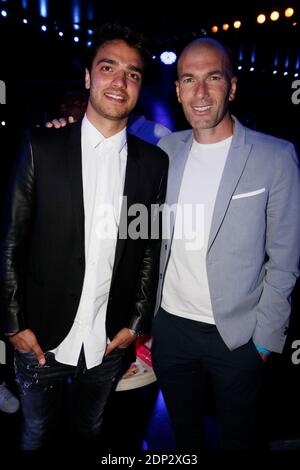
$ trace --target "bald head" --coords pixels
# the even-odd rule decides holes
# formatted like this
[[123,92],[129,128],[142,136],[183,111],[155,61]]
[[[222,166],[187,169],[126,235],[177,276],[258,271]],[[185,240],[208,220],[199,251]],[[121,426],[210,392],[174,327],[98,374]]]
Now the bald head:
[[178,77],[180,77],[181,71],[181,66],[183,59],[185,59],[190,52],[196,53],[200,54],[205,51],[213,51],[217,52],[220,56],[224,65],[224,70],[226,71],[227,79],[230,81],[233,76],[234,76],[232,60],[229,51],[223,44],[216,40],[211,38],[198,38],[189,43],[183,50],[180,55],[178,60],[177,67],[177,71]]

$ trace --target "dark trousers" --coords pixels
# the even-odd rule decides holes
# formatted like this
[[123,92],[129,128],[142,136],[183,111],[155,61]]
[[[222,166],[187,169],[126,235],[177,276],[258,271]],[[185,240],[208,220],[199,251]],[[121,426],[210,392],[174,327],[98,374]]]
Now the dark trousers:
[[[109,395],[114,386],[116,380],[123,371],[125,349],[118,348],[105,357],[101,365],[87,370],[83,350],[82,348],[77,367],[61,364],[56,361],[53,353],[46,352],[46,366],[39,366],[34,353],[15,353],[15,366],[23,416],[23,424],[21,442],[21,449],[26,450],[47,449],[53,442],[54,437],[62,438],[59,434],[59,430],[62,424],[61,418],[66,415],[66,407],[69,407],[71,437],[70,446],[75,449],[93,449],[93,445],[100,430],[104,409]],[[63,435],[63,445],[67,446],[67,438]],[[69,383],[67,393],[64,394],[67,382]]]
[[204,447],[204,420],[207,379],[209,375],[212,382],[216,406],[217,419],[220,427],[221,448],[225,450],[249,449],[257,447],[257,417],[259,394],[263,378],[264,364],[251,340],[246,344],[231,352],[223,341],[215,325],[208,324],[178,317],[160,309],[153,322],[153,343],[152,350],[153,366],[161,388],[174,430],[178,450],[196,450]]

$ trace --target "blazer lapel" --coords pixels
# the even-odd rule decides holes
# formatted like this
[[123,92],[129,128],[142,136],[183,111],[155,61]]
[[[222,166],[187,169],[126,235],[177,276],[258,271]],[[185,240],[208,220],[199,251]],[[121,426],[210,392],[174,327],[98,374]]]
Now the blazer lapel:
[[[190,150],[193,140],[193,136],[192,131],[180,141],[178,143],[177,141],[174,150],[174,154],[172,154],[172,149],[170,152],[170,161],[168,179],[167,192],[166,196],[167,214],[168,218],[168,213],[172,205],[178,203],[179,194],[183,176],[186,163]],[[168,227],[168,232],[172,238],[176,214],[176,208],[173,214],[171,210],[171,218],[167,221]],[[165,237],[169,239],[169,236]]]
[[112,280],[111,284],[113,283],[122,254],[125,246],[128,233],[128,209],[136,200],[136,190],[139,177],[138,154],[138,146],[136,140],[131,135],[127,134],[127,159],[124,185],[123,200],[121,211],[119,227],[117,243],[112,276]]
[[81,121],[74,124],[70,125],[69,139],[67,139],[66,148],[68,162],[71,196],[72,208],[78,234],[80,238],[80,242],[84,245],[84,209],[83,194],[82,171],[82,161],[81,138]]
[[244,170],[252,145],[245,143],[245,129],[234,117],[235,123],[235,130],[231,145],[225,165],[219,188],[217,195],[213,216],[208,245],[208,251],[209,251],[217,235],[230,203],[232,196]]

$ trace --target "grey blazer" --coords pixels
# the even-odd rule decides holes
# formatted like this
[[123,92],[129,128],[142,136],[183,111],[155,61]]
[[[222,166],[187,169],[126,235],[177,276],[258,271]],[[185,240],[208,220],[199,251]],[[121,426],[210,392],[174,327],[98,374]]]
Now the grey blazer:
[[[217,195],[210,233],[206,259],[208,279],[214,318],[219,332],[230,351],[246,343],[252,338],[255,343],[271,351],[281,352],[285,342],[290,312],[290,296],[299,273],[300,235],[300,189],[299,166],[294,146],[289,142],[245,128],[235,117],[235,128],[230,148]],[[184,169],[193,139],[192,130],[174,133],[161,139],[159,146],[169,155],[170,163],[166,203],[171,206],[177,202]],[[173,220],[169,236],[162,244],[160,267],[160,275],[156,311],[160,305],[164,277],[170,254],[174,224]]]

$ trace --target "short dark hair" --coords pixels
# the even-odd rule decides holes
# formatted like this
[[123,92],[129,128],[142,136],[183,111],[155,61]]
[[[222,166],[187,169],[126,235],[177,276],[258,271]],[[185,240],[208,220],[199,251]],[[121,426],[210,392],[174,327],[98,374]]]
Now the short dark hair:
[[144,34],[136,30],[133,30],[130,26],[115,22],[108,22],[101,25],[95,32],[86,62],[86,66],[89,71],[91,70],[92,64],[98,50],[104,43],[116,40],[122,40],[129,46],[137,50],[140,53],[145,69],[150,62],[150,51],[148,45],[148,41]]

